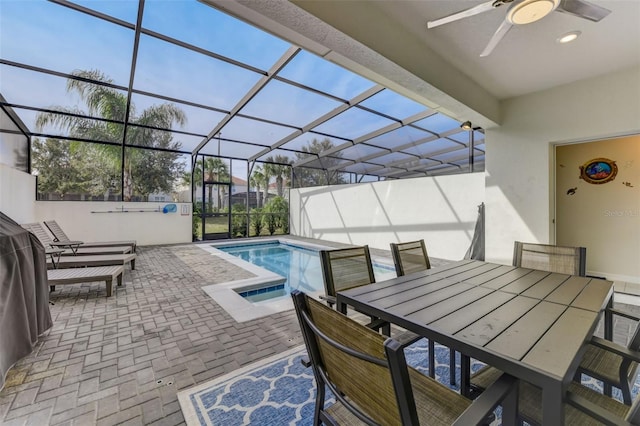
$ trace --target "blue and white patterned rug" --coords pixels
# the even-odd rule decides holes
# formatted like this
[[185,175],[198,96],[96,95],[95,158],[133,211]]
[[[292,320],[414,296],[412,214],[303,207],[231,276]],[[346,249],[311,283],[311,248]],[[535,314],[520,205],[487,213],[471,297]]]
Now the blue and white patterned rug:
[[[299,360],[307,354],[303,345],[281,353],[197,386],[178,392],[178,398],[187,424],[191,426],[212,425],[312,425],[315,397],[315,383],[311,368],[304,367]],[[425,338],[404,349],[408,364],[427,374],[428,360],[428,344]],[[449,349],[437,344],[435,349],[436,367],[436,377],[440,382],[449,385]],[[600,385],[594,380],[585,377],[587,385],[601,390]],[[483,364],[472,360],[472,371],[479,369]],[[459,384],[459,355],[458,355],[456,373]],[[634,396],[638,393],[639,384],[635,383]],[[456,386],[450,386],[454,389],[459,390]],[[327,403],[334,402],[329,399]]]

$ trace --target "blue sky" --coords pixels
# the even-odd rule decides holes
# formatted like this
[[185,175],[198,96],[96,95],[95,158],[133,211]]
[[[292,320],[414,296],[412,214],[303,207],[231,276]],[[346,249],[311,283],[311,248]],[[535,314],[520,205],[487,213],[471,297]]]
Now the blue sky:
[[[146,0],[142,27],[248,65],[241,67],[175,45],[145,34],[141,34],[133,89],[156,93],[224,111],[231,110],[289,48],[289,43],[196,1],[168,1]],[[65,73],[81,70],[99,69],[119,86],[128,86],[132,59],[134,30],[53,3],[40,0],[0,0],[0,56],[4,59]],[[301,51],[280,71],[279,76],[327,93],[340,99],[332,99],[273,79],[239,113],[296,127],[302,127],[372,87],[374,83],[310,53]],[[0,64],[0,91],[8,102],[46,108],[58,106],[87,111],[78,96],[66,93],[66,79]],[[396,122],[360,109],[352,108],[314,129],[351,140]],[[295,129],[235,116],[222,130],[222,138],[270,145],[293,133]],[[401,120],[427,110],[424,106],[386,89],[364,101],[361,105]],[[223,112],[179,103],[187,116],[187,124],[178,130],[207,135],[224,116]],[[85,1],[75,2],[133,25],[136,19],[138,2],[131,0]],[[416,123],[436,132],[449,131],[460,124],[439,114]],[[387,136],[383,142],[388,145],[397,140],[402,144],[425,137],[425,132],[405,130]],[[166,101],[134,93],[133,99],[137,112]],[[235,157],[251,157],[261,149],[229,143],[222,151],[238,153]],[[202,137],[173,134],[186,150],[191,151],[201,141]],[[310,134],[298,137],[282,147],[298,149],[318,135]],[[32,131],[36,113],[19,109],[15,110]],[[350,157],[380,152],[377,148],[364,147],[344,153]],[[212,145],[203,151],[217,154],[217,146]],[[59,129],[47,128],[45,132],[60,133]]]

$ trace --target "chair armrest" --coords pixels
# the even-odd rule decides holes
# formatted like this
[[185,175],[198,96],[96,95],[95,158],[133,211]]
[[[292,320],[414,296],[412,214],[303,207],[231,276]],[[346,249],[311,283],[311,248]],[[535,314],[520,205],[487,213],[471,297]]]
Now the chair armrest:
[[633,320],[640,322],[640,317],[637,316],[633,314],[613,308],[606,309],[615,315],[616,315]]
[[623,357],[640,363],[640,352],[638,351],[631,350],[622,346],[599,337],[593,336],[591,339],[590,344],[608,351]]
[[326,301],[329,305],[330,306],[332,306],[337,303],[336,297],[333,296],[319,295],[319,298],[322,300]]
[[518,380],[514,377],[507,374],[502,374],[499,379],[495,382],[480,395],[463,413],[453,424],[455,426],[464,426],[472,424],[481,424],[484,419],[493,412],[494,409],[507,397],[513,398],[513,403],[517,405],[518,391]]
[[566,398],[566,402],[581,411],[607,425],[632,425],[624,419],[617,417],[607,410],[581,396],[567,391]]

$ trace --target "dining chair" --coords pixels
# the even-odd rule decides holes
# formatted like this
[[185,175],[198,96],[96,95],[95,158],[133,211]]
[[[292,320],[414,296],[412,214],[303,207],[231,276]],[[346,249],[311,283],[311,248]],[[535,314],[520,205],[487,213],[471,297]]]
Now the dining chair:
[[[420,425],[462,425],[487,423],[491,421],[494,409],[502,403],[503,407],[503,424],[515,424],[518,380],[506,374],[496,381],[495,385],[473,402],[407,365],[403,350],[404,343],[381,335],[299,291],[294,289],[292,296],[296,312],[316,382],[316,398],[313,424],[347,425],[352,424]],[[325,406],[327,388],[334,395],[335,403]]]
[[[608,425],[636,425],[640,424],[640,397],[636,399],[633,405],[625,405],[617,400],[573,381],[569,384],[568,391],[565,397],[565,425],[586,426],[607,424]],[[519,420],[532,425],[542,425],[542,397],[540,389],[525,382],[520,382],[519,390],[518,411]],[[636,353],[635,362],[640,361]]]
[[391,251],[397,275],[397,276],[401,276],[412,273],[430,269],[431,267],[424,240],[422,238],[421,240],[397,243],[390,243]]
[[513,266],[521,267],[559,273],[563,273],[571,275],[586,276],[586,247],[573,247],[521,242],[516,240],[514,243]]
[[[424,239],[414,241],[395,243],[390,243],[390,247],[395,267],[396,273],[398,277],[408,274],[422,271],[430,269],[431,267],[425,244]],[[429,374],[432,378],[435,377],[435,345],[433,340],[429,339],[428,346],[429,368]],[[450,350],[450,384],[456,384],[455,375],[455,351]]]
[[[357,287],[370,284],[375,282],[375,276],[373,270],[369,248],[367,245],[339,249],[323,250],[319,252],[322,273],[325,291],[325,295],[319,297],[332,307],[336,302],[337,291],[346,290]],[[371,321],[368,326],[374,329],[381,329],[385,335],[390,336],[390,324],[374,317],[370,317]]]
[[611,342],[595,336],[592,338],[580,363],[576,377],[576,381],[580,381],[580,373],[604,382],[604,394],[610,396],[612,386],[621,389],[624,403],[630,406],[633,402],[631,392],[638,376],[638,359],[640,355],[640,317],[612,308],[607,310],[615,315],[635,321],[635,330],[626,347]]

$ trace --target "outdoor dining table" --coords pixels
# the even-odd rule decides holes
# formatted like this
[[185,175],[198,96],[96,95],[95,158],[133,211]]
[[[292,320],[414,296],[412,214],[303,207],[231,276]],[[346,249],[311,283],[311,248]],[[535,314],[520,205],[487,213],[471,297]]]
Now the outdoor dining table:
[[[463,260],[436,268],[344,291],[337,293],[337,308],[345,313],[348,305],[363,313],[375,316],[454,349],[462,354],[461,391],[468,395],[469,381],[468,370],[471,357],[542,388],[543,425],[563,424],[564,416],[563,396],[576,371],[586,346],[594,332],[605,309],[613,304],[613,282],[601,279],[575,276],[472,260]],[[605,338],[612,339],[611,315],[605,314]]]

